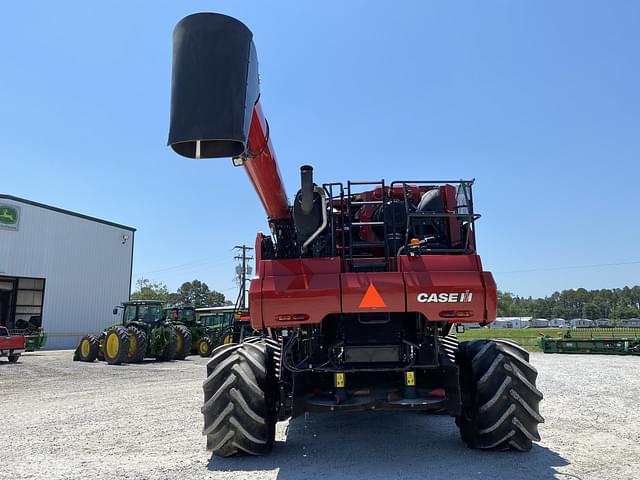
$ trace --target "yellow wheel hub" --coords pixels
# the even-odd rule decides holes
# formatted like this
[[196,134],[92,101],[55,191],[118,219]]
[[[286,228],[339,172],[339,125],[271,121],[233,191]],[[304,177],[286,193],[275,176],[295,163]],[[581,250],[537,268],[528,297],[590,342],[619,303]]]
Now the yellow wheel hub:
[[89,356],[90,350],[91,345],[88,339],[84,339],[81,343],[81,353],[82,357],[86,358]]
[[201,341],[199,347],[200,353],[205,354],[208,352],[208,345],[205,341]]
[[232,335],[228,335],[224,338],[223,343],[226,344],[231,344],[233,342],[233,338]]
[[178,333],[176,337],[176,352],[178,353],[182,353],[184,344],[183,339],[183,337],[181,333]]
[[106,352],[109,358],[114,358],[118,355],[120,348],[120,340],[117,334],[114,332],[109,334],[106,341]]

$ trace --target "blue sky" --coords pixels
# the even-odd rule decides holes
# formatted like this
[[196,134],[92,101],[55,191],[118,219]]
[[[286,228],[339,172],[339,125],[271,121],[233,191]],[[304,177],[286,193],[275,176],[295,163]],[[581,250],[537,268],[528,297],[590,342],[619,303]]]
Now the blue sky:
[[229,161],[191,161],[180,158],[167,147],[172,28],[189,12],[216,11],[237,17],[253,30],[260,63],[262,102],[290,198],[297,191],[299,165],[312,163],[318,181],[424,178],[476,178],[475,206],[483,216],[477,225],[478,245],[486,269],[493,271],[500,288],[522,295],[542,296],[564,288],[609,288],[640,284],[638,189],[640,146],[640,3],[628,1],[577,1],[342,2],[130,1],[102,2],[4,2],[0,10],[2,57],[0,84],[0,191],[137,227],[134,274],[165,282],[172,289],[195,277],[233,297],[233,245],[254,242],[256,229],[267,229],[263,210],[241,169],[232,168]]

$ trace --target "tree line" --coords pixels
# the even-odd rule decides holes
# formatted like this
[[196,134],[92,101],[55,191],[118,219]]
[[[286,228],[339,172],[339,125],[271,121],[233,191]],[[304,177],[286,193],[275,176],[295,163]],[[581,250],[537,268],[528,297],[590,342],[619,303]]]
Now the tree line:
[[621,319],[640,317],[640,286],[612,289],[588,290],[582,288],[571,290],[564,290],[543,298],[521,297],[508,292],[498,291],[498,316],[521,316],[541,318],[562,318],[566,319],[579,318],[600,319],[598,318]]
[[204,307],[211,307],[229,305],[233,305],[233,303],[225,298],[224,294],[214,290],[210,290],[207,284],[198,280],[183,283],[175,292],[170,292],[164,283],[152,281],[146,278],[142,278],[136,281],[136,289],[131,295],[131,300],[159,300],[169,304],[178,306],[185,305],[193,306],[197,308]]

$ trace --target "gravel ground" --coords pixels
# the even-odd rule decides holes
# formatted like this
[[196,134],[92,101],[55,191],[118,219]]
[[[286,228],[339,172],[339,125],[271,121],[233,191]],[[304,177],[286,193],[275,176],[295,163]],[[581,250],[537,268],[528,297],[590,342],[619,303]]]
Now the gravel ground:
[[0,360],[0,479],[90,478],[95,479],[276,479],[280,480],[341,478],[392,479],[634,479],[640,477],[640,358],[632,357],[532,354],[532,361],[539,371],[539,388],[546,394],[541,408],[547,422],[539,429],[544,440],[529,453],[483,452],[468,450],[460,440],[453,419],[445,416],[383,412],[314,415],[278,424],[276,443],[272,454],[265,457],[212,458],[204,448],[199,410],[206,360],[194,356],[185,361],[118,366],[72,362],[72,351],[26,353],[15,366]]

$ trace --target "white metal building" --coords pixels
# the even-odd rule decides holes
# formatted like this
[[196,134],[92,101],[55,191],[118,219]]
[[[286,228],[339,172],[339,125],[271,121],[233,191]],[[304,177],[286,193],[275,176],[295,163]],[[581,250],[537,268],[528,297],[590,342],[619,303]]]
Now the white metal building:
[[489,325],[489,328],[514,328],[512,329],[528,328],[530,324],[532,317],[497,317],[495,322]]
[[562,318],[554,318],[550,320],[549,325],[551,327],[559,327],[561,328],[566,326],[567,324],[566,320]]
[[584,318],[577,318],[569,320],[569,322],[570,326],[576,328],[583,328],[591,327],[595,326],[593,320]]
[[112,308],[130,297],[134,236],[133,228],[8,195],[0,195],[0,324],[13,328],[18,321],[41,321],[44,329],[48,334],[47,348],[75,348],[81,335],[97,332],[113,321]]

